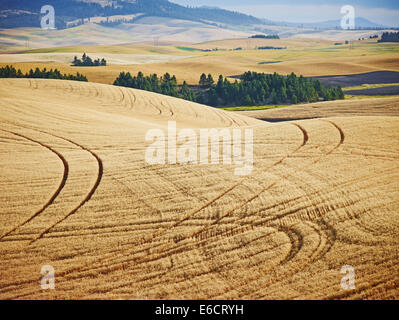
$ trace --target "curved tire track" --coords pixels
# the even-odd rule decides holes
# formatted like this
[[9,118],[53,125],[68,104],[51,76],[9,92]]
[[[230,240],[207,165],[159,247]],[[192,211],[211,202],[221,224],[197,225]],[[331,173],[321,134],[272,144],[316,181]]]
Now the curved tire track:
[[[38,236],[33,239],[29,244],[31,244],[35,242],[41,238],[53,228],[60,223],[64,221],[75,213],[90,200],[93,195],[97,189],[101,181],[103,174],[103,163],[100,157],[95,153],[89,149],[69,139],[56,135],[50,133],[36,128],[27,126],[17,125],[22,128],[34,130],[65,141],[70,143],[91,154],[96,160],[98,164],[98,171],[97,178],[93,186],[88,193],[85,198],[81,201],[77,207],[76,207],[65,216],[49,227],[43,232]],[[42,145],[48,149],[61,157],[60,158],[67,167],[66,175],[64,171],[65,182],[63,178],[62,184],[62,188],[55,194],[57,195],[52,197],[52,202],[46,206],[46,208],[53,202],[60,192],[64,186],[69,172],[69,166],[67,162],[63,156],[59,153],[48,146],[35,141],[21,135],[20,136],[22,137]],[[39,214],[44,211],[45,207],[43,210],[40,210]],[[25,224],[32,220],[33,218],[24,223]],[[38,214],[39,213],[35,213],[35,218]],[[1,239],[6,236],[1,236],[0,241]],[[0,129],[2,130],[7,132],[6,130]],[[17,229],[20,227],[18,225]],[[6,233],[10,234],[11,232]]]
[[42,208],[27,219],[21,223],[15,226],[0,237],[0,241],[7,236],[31,221],[36,217],[42,213],[48,207],[52,204],[66,184],[69,172],[69,167],[68,163],[62,154],[53,149],[49,146],[31,138],[25,136],[21,134],[1,129],[2,131],[10,133],[23,138],[27,140],[35,143],[49,150],[53,153],[57,155],[62,162],[64,167],[64,171],[63,176],[59,185],[57,189],[48,201],[44,204]]
[[53,228],[64,221],[68,218],[74,214],[89,201],[97,189],[100,184],[103,174],[103,163],[100,157],[95,153],[89,149],[71,140],[36,129],[36,130],[58,138],[68,142],[80,148],[85,151],[90,153],[96,160],[98,164],[98,171],[97,178],[94,185],[84,199],[80,202],[78,206],[76,207],[65,216],[53,224],[44,231],[38,236],[32,240],[29,244],[33,243],[40,239]]
[[[250,177],[245,177],[240,181],[227,189],[216,197],[206,203],[200,207],[195,209],[185,216],[168,227],[163,229],[148,237],[143,239],[137,245],[149,244],[167,232],[178,226],[190,218],[197,213],[214,203]],[[176,244],[173,245],[161,243],[151,247],[151,256],[139,257],[131,259],[129,260],[137,264],[142,264],[150,261],[154,261],[158,259],[182,250],[185,246],[180,244],[176,246]],[[306,145],[309,139],[309,136],[306,130],[300,124],[293,123],[292,125],[296,126],[301,132],[303,136],[303,141],[301,145],[297,147],[294,151],[288,154],[268,168],[264,169],[267,171],[281,163],[286,159],[290,157]],[[230,214],[237,208],[233,208],[233,210],[229,210],[227,214],[223,216],[201,229],[186,236],[182,240],[191,238],[197,236],[208,229],[211,226],[219,222]],[[148,248],[142,248],[129,254],[136,254],[148,252]],[[114,261],[112,268],[108,264],[108,269],[119,269],[118,262]],[[263,191],[254,195],[247,203],[258,197]],[[279,181],[277,181],[266,187],[268,189],[274,186]],[[106,258],[98,259],[101,261],[106,260]],[[340,145],[334,146],[334,150]],[[325,155],[316,160],[317,162]],[[240,206],[246,205],[244,204]]]
[[[136,246],[140,246],[145,244],[149,244],[167,232],[180,225],[189,219],[197,213],[211,205],[251,177],[247,176],[218,195],[214,198],[189,213],[174,223],[170,226],[160,230],[149,236],[137,242]],[[161,258],[165,253],[170,255],[170,251],[174,252],[175,249],[168,244],[161,243],[150,248],[154,250],[151,254],[152,257],[148,257],[143,258],[139,257],[130,259],[137,264],[141,264],[150,261],[154,261],[158,259],[153,255],[160,254]],[[274,163],[269,167],[264,170],[267,171],[278,165],[298,151],[307,144],[309,137],[307,131],[301,126],[297,124],[291,124],[299,128],[303,136],[303,140],[300,146],[299,146],[293,151]],[[129,255],[143,253],[148,251],[148,248],[142,248],[129,253]],[[201,233],[205,230],[200,230],[200,232],[193,233],[185,237],[187,239],[193,237],[198,233]],[[97,260],[102,266],[101,261],[107,260],[106,256]],[[119,268],[114,264],[113,268],[108,267],[108,269]],[[92,270],[96,268],[96,267],[92,265]],[[204,228],[209,228],[209,225]],[[258,194],[254,197],[260,196]],[[181,245],[177,246],[181,248]],[[80,267],[78,271],[81,271]],[[222,220],[220,219],[216,221]],[[183,249],[176,249],[181,250]]]
[[[227,189],[214,198],[207,202],[203,205],[195,209],[185,216],[168,227],[160,230],[154,234],[137,242],[136,246],[152,243],[157,238],[161,236],[170,230],[176,227],[197,213],[206,208],[221,198],[249,178],[250,177],[245,177],[238,182]],[[299,128],[303,135],[303,140],[300,146],[298,146],[295,150],[288,154],[278,161],[274,163],[269,167],[265,169],[266,171],[281,163],[285,159],[289,157],[300,149],[305,146],[308,140],[308,133],[300,125],[292,124]],[[167,254],[170,254],[170,250],[174,250],[167,244],[160,243],[151,248],[156,251],[151,253],[153,255],[159,253],[163,256],[162,252],[164,249],[168,249]],[[138,257],[131,259],[131,261],[139,264],[144,263],[147,261],[154,261],[158,258],[150,257],[143,257],[145,258]],[[44,234],[49,232],[54,226],[63,221],[77,211],[81,206],[61,220],[49,228],[36,239],[31,242],[32,243],[41,238]],[[75,267],[69,270],[59,273],[62,277],[62,274],[66,275],[75,271],[82,274],[82,269],[79,267]],[[137,254],[147,252],[148,248],[141,248],[132,252],[125,255],[131,256],[133,254]],[[107,257],[103,256],[95,261],[101,265],[104,265],[100,262],[107,260]],[[107,267],[108,271],[119,268],[114,263]],[[91,265],[91,270],[97,269],[95,265]],[[66,140],[60,136],[59,138]],[[76,145],[74,142],[68,141],[70,142]]]

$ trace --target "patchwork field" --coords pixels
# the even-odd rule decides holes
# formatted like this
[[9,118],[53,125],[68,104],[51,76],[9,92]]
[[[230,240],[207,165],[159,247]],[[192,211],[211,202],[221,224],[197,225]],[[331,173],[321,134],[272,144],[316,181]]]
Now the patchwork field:
[[[320,119],[274,123],[265,122],[245,116],[142,91],[99,84],[54,80],[0,79],[0,288],[0,299],[86,298],[169,299],[399,299],[399,158],[399,120],[397,99],[347,101],[294,107],[297,119],[320,108]],[[235,165],[149,165],[143,160],[149,143],[144,140],[149,129],[166,129],[168,121],[176,121],[178,128],[237,128],[254,130],[254,169],[251,175],[240,177],[233,174]],[[341,287],[341,268],[346,265],[354,266],[357,289],[345,291]],[[52,265],[55,270],[55,290],[42,290],[40,286],[42,265]],[[342,117],[343,110],[352,110],[348,117]],[[369,113],[355,112],[356,108],[369,110]],[[284,112],[291,107],[266,112]]]
[[[399,71],[399,45],[394,43],[376,43],[376,41],[356,41],[350,44],[335,45],[334,41],[306,39],[287,39],[275,40],[242,38],[238,39],[223,40],[196,44],[188,42],[168,42],[157,41],[123,44],[112,46],[87,46],[89,45],[26,50],[26,47],[18,54],[6,54],[0,55],[0,66],[11,64],[25,72],[34,67],[57,68],[65,73],[74,73],[78,71],[86,75],[90,81],[107,84],[112,84],[121,71],[127,71],[136,74],[140,71],[146,74],[155,73],[159,75],[169,72],[176,75],[179,82],[186,81],[190,84],[198,84],[201,73],[212,74],[216,79],[221,74],[225,76],[237,76],[249,70],[253,71],[270,73],[277,72],[284,75],[293,72],[299,75],[316,77],[325,76],[350,75],[386,71]],[[73,59],[74,55],[81,56],[85,52],[91,56],[100,58],[105,57],[110,64],[105,67],[81,67],[77,68],[70,65]],[[259,50],[255,48],[263,46],[280,47],[287,48],[282,50]],[[397,77],[389,82],[399,82]]]
[[333,117],[345,117],[368,116],[399,116],[399,96],[397,97],[375,98],[366,97],[361,99],[350,100],[332,101],[298,105],[281,108],[275,108],[268,110],[244,111],[238,113],[238,114],[268,121],[285,121],[303,119],[309,119]]
[[66,29],[54,30],[43,30],[40,28],[26,28],[0,29],[0,52],[12,50],[17,51],[21,50],[26,50],[27,47],[36,49],[40,48],[73,46],[100,45],[119,45],[124,43],[128,43],[157,40],[158,41],[168,41],[199,42],[224,39],[229,38],[239,38],[248,37],[251,32],[233,30],[217,27],[212,25],[184,20],[153,17],[145,17],[133,23],[126,23],[122,24],[116,28],[112,28],[94,23],[90,23]]
[[[94,59],[106,59],[108,64],[115,65],[139,65],[143,64],[164,62],[177,60],[186,58],[191,56],[170,55],[162,54],[124,54],[102,53],[93,53],[90,57]],[[23,62],[46,63],[50,63],[66,65],[70,65],[73,60],[74,56],[81,57],[82,53],[80,52],[73,53],[39,53],[17,54],[4,54],[0,55],[0,63],[18,63]]]

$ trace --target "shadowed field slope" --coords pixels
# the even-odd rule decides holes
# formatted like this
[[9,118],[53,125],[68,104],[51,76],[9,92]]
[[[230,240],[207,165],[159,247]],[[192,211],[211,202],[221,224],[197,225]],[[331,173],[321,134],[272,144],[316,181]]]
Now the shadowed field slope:
[[359,74],[343,75],[326,76],[316,77],[312,77],[313,79],[321,81],[325,85],[346,87],[355,86],[366,84],[387,84],[394,83],[399,80],[399,72],[393,71],[377,71],[373,72]]
[[[399,166],[399,117],[395,114],[364,117],[339,117],[274,124],[147,92],[105,85],[54,80],[0,79],[0,88],[0,299],[79,298],[121,298],[144,299],[160,298],[237,299],[306,298],[398,298]],[[154,128],[165,129],[169,120],[176,121],[179,128],[254,128],[254,172],[246,177],[234,176],[234,165],[149,165],[143,160],[148,143],[144,140],[147,131]],[[40,271],[43,264],[55,267],[56,290],[45,291],[40,288]],[[347,291],[340,287],[343,265],[354,266],[356,274],[356,289]]]
[[268,121],[285,121],[303,119],[310,119],[331,117],[376,116],[390,116],[399,117],[399,97],[391,97],[389,98],[374,98],[354,100],[346,100],[327,102],[322,102],[307,104],[297,105],[285,108],[279,108],[267,110],[251,111],[246,111],[240,112],[238,114]]

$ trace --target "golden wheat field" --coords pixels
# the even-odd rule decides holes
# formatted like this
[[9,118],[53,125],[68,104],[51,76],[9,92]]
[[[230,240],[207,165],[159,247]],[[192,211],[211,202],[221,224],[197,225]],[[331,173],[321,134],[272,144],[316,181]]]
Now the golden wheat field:
[[[399,299],[399,119],[396,105],[394,113],[363,116],[333,117],[278,123],[271,123],[152,93],[100,84],[54,80],[0,79],[0,299],[99,299]],[[165,129],[169,121],[176,121],[178,128],[229,128],[254,130],[254,167],[251,175],[234,176],[234,165],[195,164],[149,165],[143,159],[149,143],[144,139],[149,129]],[[40,286],[42,265],[52,265],[55,270],[55,290],[42,290]],[[354,266],[357,288],[343,291],[341,268],[347,265]],[[364,110],[373,110],[374,101],[361,100]]]
[[236,113],[254,118],[273,121],[278,121],[304,119],[324,118],[329,117],[345,117],[368,116],[388,116],[399,117],[399,97],[384,97],[382,98],[374,98],[347,100],[320,102],[310,104],[302,104],[290,106],[289,108],[277,108],[269,110],[247,111],[242,111]]
[[[112,84],[121,71],[129,72],[135,75],[140,71],[147,75],[154,73],[161,75],[167,72],[174,74],[179,82],[187,81],[188,84],[197,84],[202,73],[211,74],[216,80],[221,73],[225,77],[239,75],[250,70],[258,72],[272,73],[276,72],[283,75],[293,72],[298,75],[311,76],[341,75],[362,73],[385,70],[399,71],[398,47],[397,43],[378,43],[374,41],[356,41],[349,45],[335,45],[335,41],[300,39],[291,38],[278,40],[258,39],[234,39],[214,41],[195,44],[180,42],[163,43],[156,45],[152,42],[142,43],[133,43],[116,46],[80,46],[52,48],[23,51],[18,54],[0,54],[0,68],[10,64],[26,73],[32,68],[37,68],[58,69],[64,73],[74,73],[79,72],[85,74],[89,81],[107,84]],[[104,67],[75,67],[71,66],[74,56],[81,56],[85,52],[94,58],[106,58],[108,65]],[[255,50],[260,46],[280,47],[286,49],[278,50]],[[233,50],[241,47],[244,50]],[[208,52],[199,50],[213,50]]]

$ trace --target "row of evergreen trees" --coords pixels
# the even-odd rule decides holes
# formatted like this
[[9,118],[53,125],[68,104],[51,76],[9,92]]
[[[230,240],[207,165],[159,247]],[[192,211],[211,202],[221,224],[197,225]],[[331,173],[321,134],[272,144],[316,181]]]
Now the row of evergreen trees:
[[399,32],[384,32],[381,37],[381,39],[377,42],[399,42]]
[[254,35],[248,38],[259,39],[279,39],[281,38],[277,35],[276,34],[270,35],[256,34],[258,35]]
[[[323,85],[320,81],[308,79],[302,76],[297,77],[293,72],[288,76],[281,76],[276,73],[270,74],[247,72],[242,75],[240,83],[236,79],[233,83],[220,75],[216,84],[211,74],[202,74],[198,86],[188,86],[185,80],[182,85],[178,85],[176,77],[166,73],[160,78],[155,73],[145,77],[141,71],[135,77],[129,73],[121,72],[114,82],[115,85],[145,90],[214,106],[243,106],[292,103],[311,102],[344,99],[344,93],[340,87],[336,88]],[[0,69],[0,78],[37,78],[88,81],[86,77],[79,73],[75,75],[69,74],[62,74],[59,70],[35,69],[23,74],[20,70],[8,65]]]
[[86,82],[88,81],[86,77],[78,72],[76,75],[68,74],[63,74],[57,69],[52,69],[48,70],[45,68],[41,71],[38,67],[34,70],[32,69],[28,72],[24,74],[20,69],[16,69],[12,66],[8,65],[0,68],[0,78],[33,78],[56,79],[69,80],[82,81]]
[[276,73],[270,74],[251,72],[246,72],[241,77],[241,81],[232,83],[222,76],[220,76],[216,84],[209,87],[204,96],[205,102],[211,105],[221,105],[225,106],[234,105],[247,105],[285,104],[289,103],[294,104],[301,102],[315,102],[321,100],[327,101],[331,100],[344,99],[344,94],[341,88],[326,87],[320,81],[308,79],[302,76],[297,77],[293,72],[288,76],[282,76]]
[[276,73],[272,74],[268,74],[252,72],[246,72],[241,77],[241,81],[231,82],[220,75],[216,84],[211,74],[208,75],[202,74],[199,81],[199,86],[193,86],[189,87],[186,82],[179,86],[175,76],[171,77],[169,73],[159,78],[154,74],[145,77],[141,71],[137,76],[133,76],[129,73],[122,72],[115,81],[114,85],[122,86],[155,92],[213,106],[243,106],[277,104],[296,104],[302,102],[315,102],[321,100],[327,101],[331,100],[344,99],[344,93],[340,87],[336,88],[328,86],[324,86],[320,81],[308,79],[302,76],[297,77],[294,73],[288,76],[281,76]]
[[100,59],[97,59],[93,61],[85,52],[82,56],[82,59],[78,59],[76,55],[72,63],[73,66],[106,66],[107,64],[106,60],[103,57],[100,61]]
[[114,85],[127,87],[139,89],[158,93],[170,96],[177,97],[190,101],[196,101],[196,97],[194,92],[190,88],[185,81],[180,87],[177,83],[177,80],[175,76],[171,76],[169,73],[165,73],[162,77],[157,78],[159,77],[155,74],[151,74],[150,76],[144,76],[142,72],[139,72],[137,76],[133,76],[128,72],[121,72],[120,74],[114,82]]

